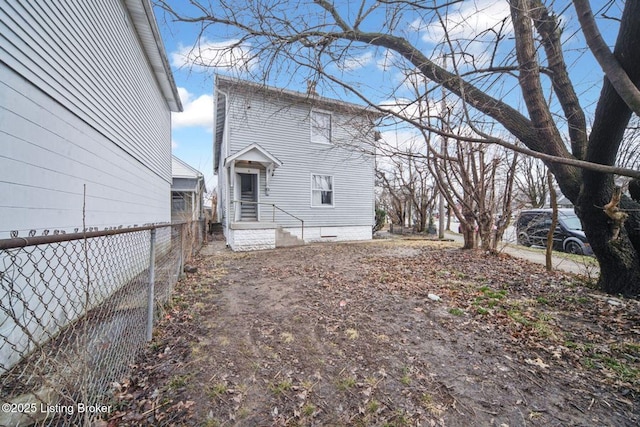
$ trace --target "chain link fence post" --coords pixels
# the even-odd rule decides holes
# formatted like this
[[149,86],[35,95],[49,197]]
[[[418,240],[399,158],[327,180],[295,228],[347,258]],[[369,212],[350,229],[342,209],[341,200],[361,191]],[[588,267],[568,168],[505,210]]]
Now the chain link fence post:
[[181,278],[184,274],[184,268],[185,258],[184,254],[185,248],[185,241],[184,243],[185,237],[185,224],[181,224],[179,230],[180,251],[179,268],[179,275]]
[[156,228],[150,230],[150,250],[149,273],[148,298],[147,303],[147,321],[146,340],[150,342],[152,338],[154,315],[154,311],[155,299],[154,295],[155,277],[155,257],[156,235]]

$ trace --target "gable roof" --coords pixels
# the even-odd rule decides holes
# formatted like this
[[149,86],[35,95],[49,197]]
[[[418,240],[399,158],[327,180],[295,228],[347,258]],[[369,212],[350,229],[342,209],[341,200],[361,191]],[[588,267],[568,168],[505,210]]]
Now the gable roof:
[[172,178],[186,178],[197,179],[204,176],[202,173],[174,155],[172,155]]
[[157,82],[168,105],[171,111],[176,112],[182,112],[183,108],[169,64],[150,0],[124,0],[123,2],[126,7],[139,39],[151,66]]
[[224,167],[236,160],[257,162],[266,167],[272,164],[275,169],[283,164],[276,157],[272,155],[266,150],[255,143],[248,146],[232,155],[231,155],[224,160]]

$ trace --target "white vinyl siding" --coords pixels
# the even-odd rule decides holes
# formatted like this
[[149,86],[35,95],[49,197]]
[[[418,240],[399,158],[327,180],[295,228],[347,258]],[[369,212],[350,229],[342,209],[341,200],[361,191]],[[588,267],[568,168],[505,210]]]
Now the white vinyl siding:
[[11,2],[0,2],[0,54],[7,65],[32,84],[50,96],[71,112],[138,160],[141,166],[149,169],[167,182],[171,183],[170,143],[166,139],[171,130],[170,111],[121,0],[107,0],[98,2],[61,0],[48,2],[23,0]]
[[0,142],[2,149],[0,156],[0,238],[9,237],[9,231],[18,231],[22,237],[30,230],[61,230],[71,232],[83,225],[82,205],[86,203],[86,226],[102,228],[171,221],[171,124],[170,109],[123,3],[119,0],[91,1],[82,2],[66,0],[44,2],[17,0],[10,2],[0,2]]
[[314,207],[332,207],[334,198],[333,188],[333,177],[329,175],[323,175],[313,174],[311,177],[311,205]]
[[327,144],[331,143],[332,125],[331,114],[325,112],[315,111],[311,111],[310,119],[311,123],[311,141],[315,143],[322,143]]
[[83,225],[83,205],[86,201],[86,226],[102,228],[113,226],[165,222],[170,220],[170,183],[160,177],[84,122],[0,63],[0,69],[3,79],[0,83],[0,100],[0,136],[2,147],[0,158],[0,219],[0,238],[7,238],[12,230],[19,231],[19,236],[25,236],[29,230],[59,229],[69,232]]

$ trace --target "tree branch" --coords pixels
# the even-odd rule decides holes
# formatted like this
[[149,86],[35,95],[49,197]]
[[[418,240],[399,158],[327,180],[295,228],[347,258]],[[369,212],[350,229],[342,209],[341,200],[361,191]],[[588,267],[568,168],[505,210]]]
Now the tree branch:
[[608,47],[602,37],[597,26],[588,0],[572,0],[586,40],[594,56],[602,68],[605,74],[619,95],[633,112],[640,116],[640,91],[633,82]]

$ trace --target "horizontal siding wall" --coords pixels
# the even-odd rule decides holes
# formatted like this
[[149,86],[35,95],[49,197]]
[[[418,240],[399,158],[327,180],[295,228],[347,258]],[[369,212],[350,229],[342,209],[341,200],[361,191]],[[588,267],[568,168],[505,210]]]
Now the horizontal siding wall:
[[23,237],[33,228],[40,234],[42,229],[71,231],[83,225],[83,191],[86,183],[86,226],[102,228],[123,225],[165,222],[170,221],[170,183],[149,169],[93,128],[18,75],[0,63],[0,204],[0,238],[9,238],[9,231],[16,230]]
[[16,0],[9,2],[0,2],[0,57],[4,63],[100,133],[108,140],[122,148],[140,162],[140,167],[147,168],[167,182],[171,181],[170,113],[124,7],[119,0],[49,1]]
[[[310,143],[310,105],[303,103],[293,105],[283,100],[265,98],[262,94],[229,93],[228,134],[229,147],[227,155],[233,154],[251,144],[257,143],[283,163],[271,178],[269,196],[264,193],[264,173],[261,174],[260,202],[273,203],[295,216],[304,219],[305,226],[341,226],[372,225],[374,206],[374,157],[345,147],[360,143],[363,135],[356,135],[352,118],[339,113],[332,112],[332,131],[333,145]],[[334,176],[334,207],[311,207],[311,173]],[[299,227],[301,222],[281,212],[276,212],[276,223],[289,227]],[[263,215],[263,220],[271,219],[271,208],[263,207],[268,219]]]

